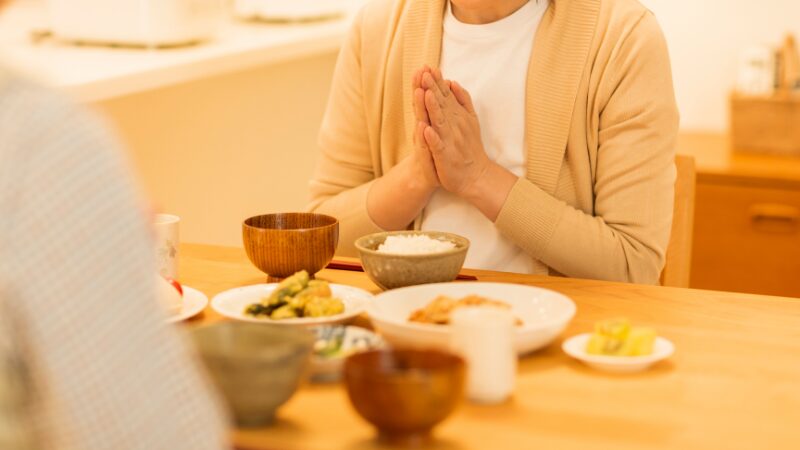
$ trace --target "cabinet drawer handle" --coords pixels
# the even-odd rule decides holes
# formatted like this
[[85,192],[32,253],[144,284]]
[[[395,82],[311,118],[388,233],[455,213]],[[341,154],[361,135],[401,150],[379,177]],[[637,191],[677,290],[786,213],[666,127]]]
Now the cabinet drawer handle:
[[777,225],[779,223],[785,226],[795,228],[800,222],[800,208],[792,206],[780,204],[767,204],[765,203],[752,205],[749,210],[751,221],[755,224],[771,222]]

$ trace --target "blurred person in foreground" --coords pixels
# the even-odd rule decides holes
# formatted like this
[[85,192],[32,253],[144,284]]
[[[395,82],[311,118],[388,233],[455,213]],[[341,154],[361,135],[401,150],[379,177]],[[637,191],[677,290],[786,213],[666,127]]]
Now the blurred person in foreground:
[[190,449],[220,449],[226,445],[225,421],[216,399],[179,333],[164,323],[165,315],[157,305],[153,246],[141,203],[117,143],[110,137],[102,123],[66,99],[0,68],[0,449],[163,450]]

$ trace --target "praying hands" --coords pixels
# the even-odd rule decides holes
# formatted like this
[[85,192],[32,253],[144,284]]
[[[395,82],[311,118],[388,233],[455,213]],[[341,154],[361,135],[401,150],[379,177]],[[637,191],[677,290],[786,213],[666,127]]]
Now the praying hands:
[[[471,96],[458,82],[444,79],[439,69],[432,69],[426,66],[414,73],[412,80],[414,112],[417,122],[414,134],[414,146],[413,159],[427,182],[433,187],[441,187],[471,202],[492,220],[496,217],[508,193],[517,179],[514,175],[488,158],[482,142],[479,121]],[[490,187],[501,186],[499,191]]]

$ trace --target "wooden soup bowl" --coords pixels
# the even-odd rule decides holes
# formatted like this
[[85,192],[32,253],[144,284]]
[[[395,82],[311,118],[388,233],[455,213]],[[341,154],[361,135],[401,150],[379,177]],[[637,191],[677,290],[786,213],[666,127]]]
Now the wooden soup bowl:
[[338,244],[339,232],[339,223],[337,219],[326,215],[310,213],[278,213],[256,216],[246,219],[242,224],[244,246],[249,259],[259,269],[269,276],[270,281],[275,281],[289,276],[301,270],[305,270],[312,276],[323,268],[332,260]]

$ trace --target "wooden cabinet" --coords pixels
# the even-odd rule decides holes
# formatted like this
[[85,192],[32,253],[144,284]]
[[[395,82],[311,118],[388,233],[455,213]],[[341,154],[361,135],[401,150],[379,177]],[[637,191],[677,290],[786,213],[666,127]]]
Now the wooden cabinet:
[[770,156],[732,152],[727,137],[720,135],[683,135],[679,145],[679,153],[695,155],[697,166],[697,189],[690,286],[694,288],[800,297],[800,157]]
[[697,189],[691,286],[699,288],[800,297],[800,190],[768,188],[712,183],[699,183]]

